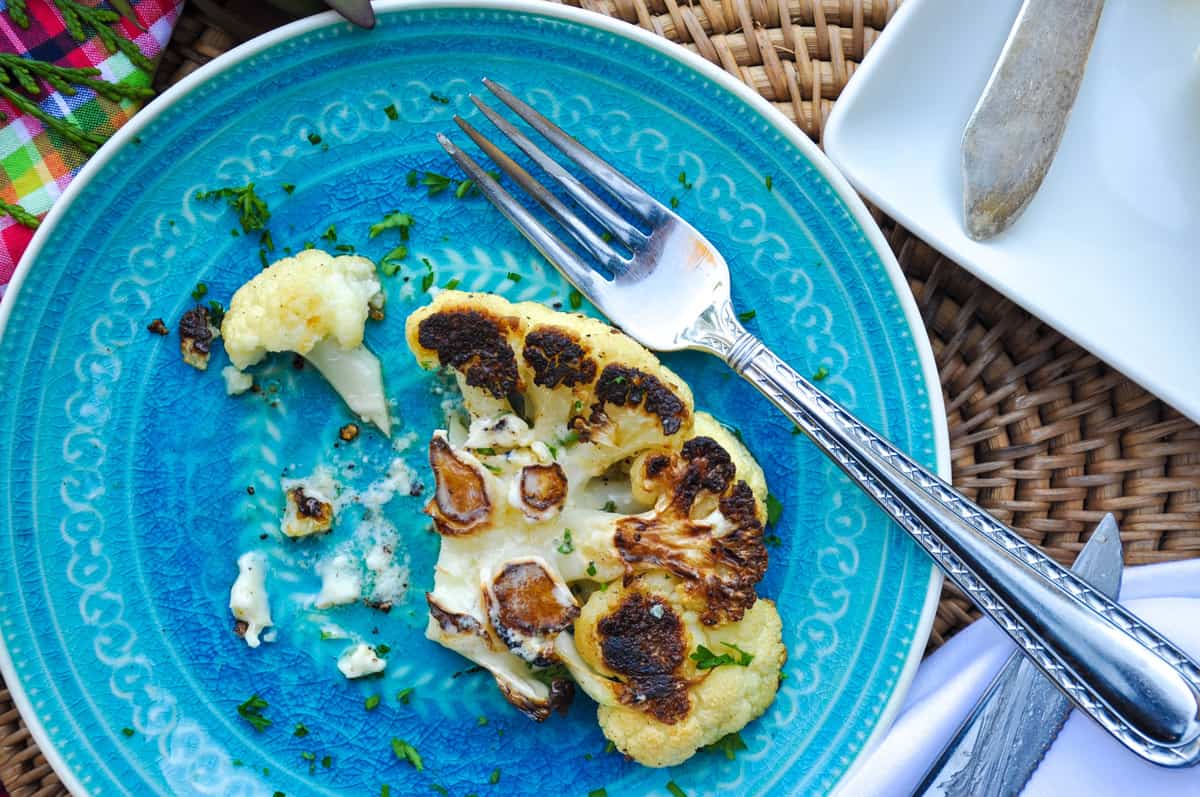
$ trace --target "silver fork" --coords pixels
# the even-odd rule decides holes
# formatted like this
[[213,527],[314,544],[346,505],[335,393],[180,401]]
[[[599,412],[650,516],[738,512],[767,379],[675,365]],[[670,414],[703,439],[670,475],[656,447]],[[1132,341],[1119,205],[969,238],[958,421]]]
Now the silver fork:
[[573,162],[618,202],[623,213],[593,192],[504,117],[473,94],[471,100],[491,123],[545,172],[566,195],[612,237],[600,235],[569,206],[463,118],[454,117],[460,129],[561,226],[590,262],[567,245],[450,139],[440,133],[437,140],[484,194],[569,280],[618,326],[652,350],[696,349],[718,356],[775,404],[904,528],[960,587],[1077,706],[1138,755],[1163,766],[1189,766],[1200,760],[1200,667],[1157,632],[1054,561],[883,439],[779,358],[740,324],[730,302],[730,272],[721,255],[696,229],[505,88],[487,79],[482,81],[494,95]]

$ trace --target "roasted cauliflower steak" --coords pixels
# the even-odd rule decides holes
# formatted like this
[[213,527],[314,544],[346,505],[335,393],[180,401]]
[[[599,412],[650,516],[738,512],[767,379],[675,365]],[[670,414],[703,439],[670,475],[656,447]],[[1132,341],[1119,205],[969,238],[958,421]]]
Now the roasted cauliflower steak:
[[[648,766],[671,766],[761,714],[773,700],[785,654],[776,606],[755,594],[768,562],[762,536],[767,489],[762,471],[739,440],[707,414],[696,412],[688,385],[635,341],[602,321],[485,294],[446,291],[407,318],[407,342],[424,369],[445,369],[461,390],[462,406],[430,440],[429,456],[437,487],[426,508],[442,540],[432,591],[426,594],[430,615],[426,635],[490,671],[507,700],[538,722],[570,703],[577,684],[598,703],[601,727],[620,750]],[[701,667],[692,656],[700,648],[743,651],[725,666]]]

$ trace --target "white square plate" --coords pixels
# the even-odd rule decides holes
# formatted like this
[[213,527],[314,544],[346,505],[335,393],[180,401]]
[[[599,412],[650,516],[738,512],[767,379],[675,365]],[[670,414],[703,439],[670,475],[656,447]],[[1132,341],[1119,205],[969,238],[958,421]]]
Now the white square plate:
[[837,103],[825,131],[825,151],[861,193],[938,249],[1195,420],[1200,418],[1200,65],[1194,56],[1200,43],[1200,4],[1191,0],[1111,0],[1106,4],[1083,83],[1057,155],[1037,195],[1009,230],[982,244],[968,239],[962,226],[961,134],[1019,11],[1021,0],[910,0],[903,5]]

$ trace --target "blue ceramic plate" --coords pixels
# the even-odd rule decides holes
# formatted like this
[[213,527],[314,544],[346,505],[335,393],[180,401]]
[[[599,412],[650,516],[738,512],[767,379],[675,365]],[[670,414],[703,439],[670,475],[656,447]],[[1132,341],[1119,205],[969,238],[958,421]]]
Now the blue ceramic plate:
[[[416,497],[398,496],[385,507],[410,574],[406,600],[386,616],[362,606],[342,607],[331,619],[350,632],[391,647],[386,678],[348,682],[333,667],[346,641],[321,638],[320,621],[278,599],[273,605],[279,638],[252,651],[234,636],[226,601],[240,550],[281,547],[258,536],[279,523],[282,475],[330,462],[350,482],[364,486],[396,451],[376,433],[333,447],[348,412],[315,373],[281,357],[256,370],[265,393],[226,398],[219,374],[224,353],[202,374],[181,363],[177,339],[145,330],[155,316],[174,326],[198,280],[220,301],[259,269],[259,238],[235,234],[235,217],[219,203],[196,201],[196,191],[253,181],[269,204],[276,249],[341,245],[378,259],[398,242],[366,232],[389,209],[405,209],[416,219],[405,268],[386,282],[389,318],[369,327],[368,344],[382,356],[400,438],[416,439],[400,456],[428,483],[423,443],[440,418],[439,399],[404,347],[403,317],[428,299],[424,283],[493,291],[512,299],[565,302],[565,282],[482,200],[407,185],[409,170],[456,173],[433,139],[455,113],[475,114],[465,97],[485,74],[504,83],[688,217],[728,257],[736,304],[767,343],[804,372],[827,371],[827,391],[926,464],[945,472],[948,460],[935,370],[911,297],[883,239],[845,183],[783,117],[724,73],[643,31],[598,16],[538,3],[474,2],[467,4],[382,4],[378,29],[362,33],[327,15],[287,27],[224,56],[160,97],[94,158],[43,226],[3,307],[0,408],[0,617],[3,675],[41,747],[72,791],[95,794],[358,794],[468,794],[661,794],[671,779],[689,795],[827,793],[888,724],[925,644],[940,580],[919,550],[767,403],[715,360],[685,355],[667,359],[691,381],[699,405],[740,430],[785,508],[762,592],[779,602],[790,656],[780,694],[768,713],[741,733],[746,747],[731,760],[709,751],[670,771],[647,770],[606,751],[591,702],[581,696],[567,715],[536,726],[508,707],[489,680],[422,636],[437,544]],[[260,732],[238,715],[238,704],[257,692],[273,725]],[[423,772],[393,757],[391,738],[410,741],[423,756]],[[271,594],[312,589],[301,574]],[[307,548],[308,556],[341,542],[336,534]]]

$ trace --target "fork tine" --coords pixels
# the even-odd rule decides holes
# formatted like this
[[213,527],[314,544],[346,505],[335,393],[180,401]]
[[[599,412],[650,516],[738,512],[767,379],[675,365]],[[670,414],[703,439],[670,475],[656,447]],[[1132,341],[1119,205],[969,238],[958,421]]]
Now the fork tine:
[[582,292],[602,310],[605,296],[603,278],[580,258],[570,247],[566,246],[517,201],[468,155],[462,151],[444,134],[438,133],[436,138],[448,154],[476,184],[482,193],[576,288]]
[[598,263],[614,274],[623,271],[628,264],[610,245],[603,240],[560,200],[521,166],[465,120],[455,114],[454,121],[501,169],[516,181],[518,185],[542,205]]
[[675,215],[636,184],[530,106],[515,96],[503,86],[485,77],[482,82],[497,97],[561,151],[573,160],[632,211],[647,221],[651,222]]
[[534,143],[514,125],[475,95],[471,94],[469,98],[478,109],[504,134],[552,178],[583,208],[599,223],[608,230],[623,244],[630,249],[639,248],[646,244],[646,236],[634,226],[627,221]]

